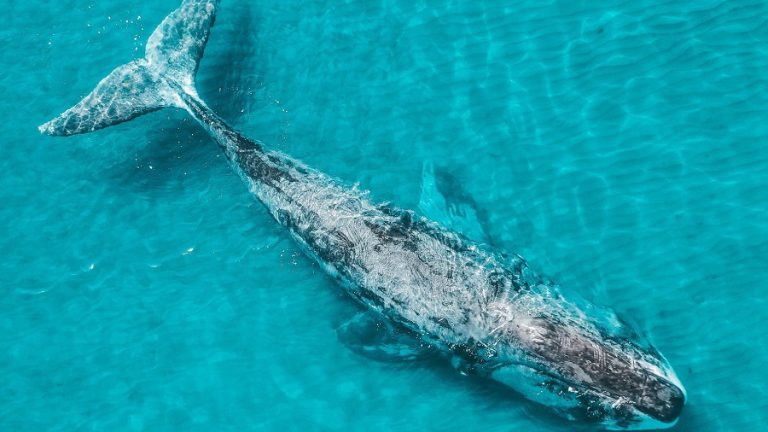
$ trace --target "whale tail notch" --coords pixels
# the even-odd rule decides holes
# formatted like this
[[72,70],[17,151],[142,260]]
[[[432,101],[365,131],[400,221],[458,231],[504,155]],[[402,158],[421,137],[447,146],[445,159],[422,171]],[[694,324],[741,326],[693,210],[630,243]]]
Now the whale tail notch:
[[194,79],[214,22],[219,0],[184,0],[179,8],[170,13],[154,31],[146,44],[145,57],[117,67],[98,84],[95,89],[78,103],[55,118],[39,126],[39,132],[51,135],[65,136],[90,132],[130,120],[141,115],[171,106],[183,106],[179,96],[181,91],[196,95]]

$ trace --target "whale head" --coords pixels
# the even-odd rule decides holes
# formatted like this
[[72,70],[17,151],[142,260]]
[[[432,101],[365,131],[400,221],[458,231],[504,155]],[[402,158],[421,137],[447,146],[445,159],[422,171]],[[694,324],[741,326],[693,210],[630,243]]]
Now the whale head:
[[497,354],[487,367],[489,377],[515,390],[531,400],[553,408],[556,413],[568,419],[598,425],[603,429],[616,430],[640,430],[668,428],[676,423],[686,401],[685,389],[667,361],[657,350],[624,323],[616,321],[610,326],[602,325],[578,310],[546,310],[533,308],[533,312],[509,321],[496,340]]

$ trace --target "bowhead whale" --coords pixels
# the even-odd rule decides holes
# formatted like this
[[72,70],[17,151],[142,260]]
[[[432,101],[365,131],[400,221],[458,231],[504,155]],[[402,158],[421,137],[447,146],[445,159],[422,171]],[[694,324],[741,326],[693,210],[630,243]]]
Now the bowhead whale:
[[77,104],[38,129],[49,135],[70,135],[91,132],[168,106],[186,110],[211,136],[253,193],[308,254],[315,260],[373,315],[349,323],[349,327],[370,325],[371,320],[382,320],[390,331],[419,338],[416,344],[384,335],[379,354],[417,358],[421,348],[440,352],[461,372],[495,380],[567,418],[611,429],[640,429],[669,427],[676,422],[685,402],[685,390],[664,357],[610,313],[579,300],[568,299],[555,284],[535,274],[520,256],[502,254],[409,211],[371,202],[367,194],[344,184],[278,151],[274,151],[232,129],[201,100],[193,83],[218,8],[218,0],[184,0],[179,8],[168,15],[149,37],[144,57],[117,67]]

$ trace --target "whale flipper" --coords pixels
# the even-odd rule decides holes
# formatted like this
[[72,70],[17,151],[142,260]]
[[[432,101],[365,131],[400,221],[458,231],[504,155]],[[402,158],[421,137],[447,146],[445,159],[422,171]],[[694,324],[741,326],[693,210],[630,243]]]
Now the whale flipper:
[[145,58],[135,60],[116,68],[99,83],[94,90],[74,106],[52,120],[38,127],[41,133],[64,136],[90,132],[130,120],[141,115],[170,106],[183,106],[178,97],[180,90],[195,95],[194,78],[214,21],[218,0],[185,0],[180,7],[167,16],[151,35],[146,46]]
[[360,312],[337,328],[337,338],[353,352],[367,358],[383,362],[389,362],[412,361],[425,359],[435,355],[435,350],[431,347],[406,330],[397,327],[393,325],[378,314],[373,312]]
[[491,239],[482,224],[480,214],[472,197],[460,189],[460,184],[444,170],[436,169],[432,162],[426,161],[422,168],[422,179],[419,203],[418,207],[421,213],[429,219],[436,221],[457,232],[461,233],[474,240],[482,243],[491,244]]

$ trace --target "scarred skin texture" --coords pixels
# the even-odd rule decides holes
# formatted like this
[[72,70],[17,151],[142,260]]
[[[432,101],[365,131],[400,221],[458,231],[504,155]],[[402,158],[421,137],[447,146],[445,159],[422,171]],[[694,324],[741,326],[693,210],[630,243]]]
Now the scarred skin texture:
[[[403,209],[369,202],[367,193],[349,187],[279,152],[265,150],[263,146],[231,129],[194,95],[181,94],[186,108],[212,135],[251,190],[281,225],[285,226],[304,249],[359,302],[422,338],[424,342],[451,356],[463,371],[501,381],[532,399],[550,405],[567,418],[598,422],[609,428],[663,427],[675,422],[685,401],[684,390],[663,357],[608,312],[565,299],[555,285],[535,275],[520,256],[508,257]],[[583,308],[604,317],[603,322],[590,318]]]

